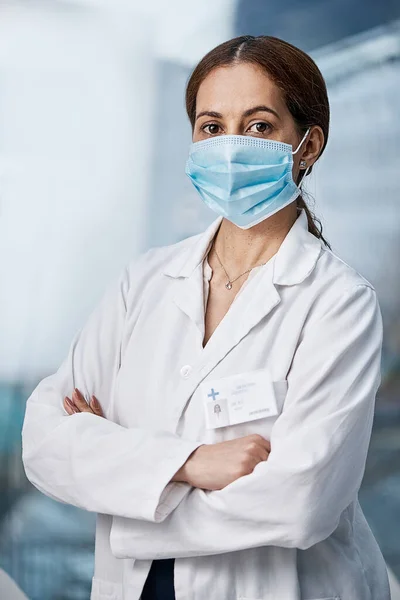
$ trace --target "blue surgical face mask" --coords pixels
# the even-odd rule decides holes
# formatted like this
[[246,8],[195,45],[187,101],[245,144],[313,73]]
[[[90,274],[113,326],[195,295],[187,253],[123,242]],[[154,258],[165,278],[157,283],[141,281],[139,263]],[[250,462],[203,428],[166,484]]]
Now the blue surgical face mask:
[[235,135],[223,135],[191,144],[186,167],[186,172],[205,203],[213,210],[243,229],[248,229],[274,214],[295,200],[300,195],[300,189],[292,179],[293,156],[299,149],[308,135],[309,128],[297,148],[294,152],[292,146],[281,142],[249,136]]

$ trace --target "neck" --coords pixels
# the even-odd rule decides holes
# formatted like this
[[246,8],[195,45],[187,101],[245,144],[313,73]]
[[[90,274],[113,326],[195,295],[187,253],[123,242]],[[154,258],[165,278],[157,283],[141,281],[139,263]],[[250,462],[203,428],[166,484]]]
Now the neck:
[[266,262],[275,255],[298,215],[295,201],[289,205],[275,214],[256,225],[246,230],[239,228],[224,217],[216,234],[211,252],[213,255],[216,251],[227,272],[232,276]]

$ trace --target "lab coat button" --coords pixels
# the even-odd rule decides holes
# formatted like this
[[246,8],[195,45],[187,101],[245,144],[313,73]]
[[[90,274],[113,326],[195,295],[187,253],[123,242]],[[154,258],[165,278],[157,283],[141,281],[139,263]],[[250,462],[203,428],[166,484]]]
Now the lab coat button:
[[190,365],[186,365],[181,368],[180,373],[183,378],[188,378],[192,370],[192,368]]

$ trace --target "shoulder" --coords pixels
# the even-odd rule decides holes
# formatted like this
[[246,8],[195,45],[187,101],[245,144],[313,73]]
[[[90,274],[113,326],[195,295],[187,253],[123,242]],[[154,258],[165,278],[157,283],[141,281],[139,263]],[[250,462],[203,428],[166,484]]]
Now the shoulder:
[[316,265],[314,277],[323,287],[329,287],[336,290],[339,293],[346,290],[353,289],[359,286],[368,288],[375,291],[373,284],[369,281],[354,268],[348,264],[332,251],[326,247],[322,247],[322,250]]
[[140,287],[142,289],[150,284],[155,280],[159,280],[164,271],[177,259],[184,259],[186,252],[192,248],[201,236],[201,233],[184,238],[180,241],[173,244],[152,247],[140,254],[128,263],[124,273],[125,283],[128,289]]
[[369,316],[374,320],[381,321],[381,313],[376,291],[372,283],[328,248],[323,247],[309,283],[309,289],[312,289],[309,319],[313,321],[332,317],[337,323],[341,321],[346,322],[346,314],[354,326],[362,318]]

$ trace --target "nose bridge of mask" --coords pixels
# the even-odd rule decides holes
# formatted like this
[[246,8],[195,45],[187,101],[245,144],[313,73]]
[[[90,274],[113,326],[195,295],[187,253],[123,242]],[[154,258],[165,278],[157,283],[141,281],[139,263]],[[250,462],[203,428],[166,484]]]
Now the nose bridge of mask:
[[189,152],[190,156],[205,152],[213,157],[213,150],[215,150],[215,155],[221,159],[222,155],[228,161],[234,154],[241,151],[245,151],[246,147],[252,149],[266,149],[284,152],[290,152],[292,148],[290,144],[274,140],[268,140],[252,136],[235,135],[224,135],[216,136],[212,138],[195,142],[192,142]]
[[304,142],[310,130],[310,128],[308,128],[302,139],[299,144],[295,151],[292,151],[292,155],[296,154],[297,153]]

